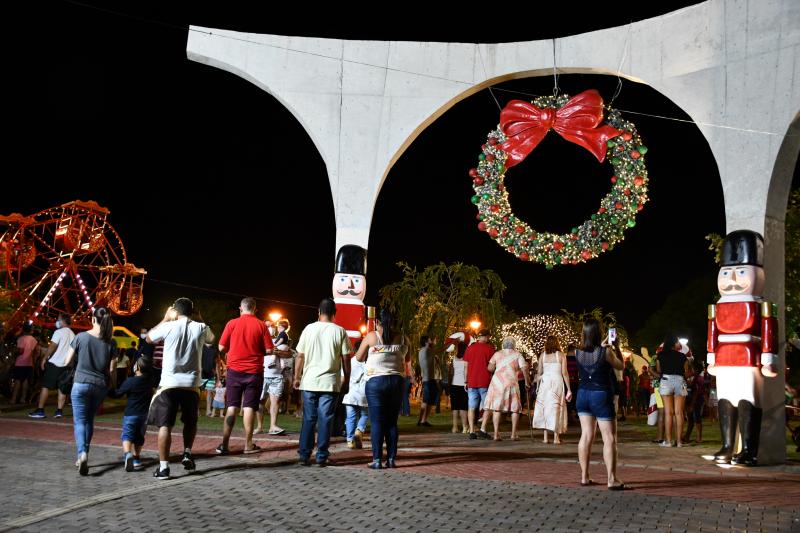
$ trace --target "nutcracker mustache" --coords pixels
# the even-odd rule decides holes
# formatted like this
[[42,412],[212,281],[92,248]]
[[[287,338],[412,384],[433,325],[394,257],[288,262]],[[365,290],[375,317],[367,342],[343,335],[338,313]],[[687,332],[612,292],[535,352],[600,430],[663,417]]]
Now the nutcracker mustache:
[[343,296],[350,295],[354,296],[358,296],[362,293],[360,291],[346,290],[342,291],[337,291],[338,294]]
[[732,289],[735,290],[741,291],[746,289],[746,287],[741,286],[737,284],[732,284],[724,287],[723,289],[727,291]]

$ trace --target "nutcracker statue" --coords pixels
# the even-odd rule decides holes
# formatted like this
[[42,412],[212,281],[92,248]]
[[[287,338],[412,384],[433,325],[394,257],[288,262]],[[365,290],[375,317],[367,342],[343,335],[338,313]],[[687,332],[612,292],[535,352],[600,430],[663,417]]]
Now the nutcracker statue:
[[336,305],[336,313],[334,322],[345,329],[355,350],[362,339],[361,326],[366,324],[365,307],[363,301],[366,291],[366,249],[355,245],[343,245],[336,256],[335,273],[333,279],[333,294]]
[[[754,231],[740,230],[728,234],[723,242],[721,267],[718,276],[718,287],[721,297],[716,305],[709,305],[707,359],[709,373],[716,376],[722,447],[714,456],[715,462],[755,466],[757,462],[762,413],[760,400],[764,377],[775,377],[777,361],[777,322],[775,305],[760,298],[766,281],[763,269],[764,246],[762,236]],[[741,452],[734,455],[737,420],[742,442]]]

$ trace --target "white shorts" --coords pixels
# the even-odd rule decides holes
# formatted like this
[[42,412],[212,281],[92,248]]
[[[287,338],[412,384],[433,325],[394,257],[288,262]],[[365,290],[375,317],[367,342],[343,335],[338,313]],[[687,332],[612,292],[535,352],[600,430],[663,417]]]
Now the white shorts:
[[283,376],[270,376],[264,378],[264,383],[262,392],[260,400],[263,400],[267,398],[267,395],[278,396],[278,397],[282,395],[284,386],[284,380]]
[[675,375],[663,375],[660,380],[659,393],[663,396],[681,396],[685,397],[688,394],[686,381],[683,376]]

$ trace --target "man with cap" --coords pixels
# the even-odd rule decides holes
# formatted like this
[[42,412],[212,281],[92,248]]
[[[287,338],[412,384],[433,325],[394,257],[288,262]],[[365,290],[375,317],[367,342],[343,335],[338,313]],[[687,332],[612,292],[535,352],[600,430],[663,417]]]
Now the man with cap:
[[336,307],[335,323],[345,329],[353,347],[356,348],[362,339],[361,326],[366,324],[365,313],[365,307],[363,301],[366,291],[366,249],[355,245],[343,245],[337,254],[332,288],[334,300]]
[[[723,243],[721,267],[718,276],[718,287],[721,297],[716,305],[710,305],[708,315],[708,372],[716,377],[719,405],[719,418],[723,446],[714,456],[716,463],[729,463],[756,466],[762,415],[760,400],[762,377],[776,377],[777,354],[777,325],[775,305],[761,298],[765,280],[763,265],[763,239],[760,234],[747,230],[738,230],[727,235]],[[742,452],[733,455],[737,421],[742,441]]]

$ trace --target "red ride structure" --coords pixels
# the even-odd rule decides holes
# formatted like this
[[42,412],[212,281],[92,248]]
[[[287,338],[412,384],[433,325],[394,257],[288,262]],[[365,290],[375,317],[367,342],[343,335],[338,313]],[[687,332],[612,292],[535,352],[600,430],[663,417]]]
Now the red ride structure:
[[96,307],[106,307],[118,315],[127,316],[136,313],[143,304],[143,282],[146,271],[128,262],[124,246],[119,235],[107,220],[110,211],[93,201],[74,201],[28,216],[16,214],[0,217],[0,295],[9,310],[3,323],[7,334],[12,334],[26,321],[52,329],[59,314],[63,313],[71,317],[75,329],[87,329],[91,327],[91,314]]

